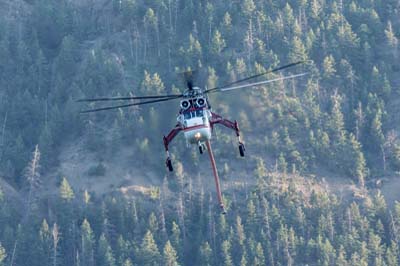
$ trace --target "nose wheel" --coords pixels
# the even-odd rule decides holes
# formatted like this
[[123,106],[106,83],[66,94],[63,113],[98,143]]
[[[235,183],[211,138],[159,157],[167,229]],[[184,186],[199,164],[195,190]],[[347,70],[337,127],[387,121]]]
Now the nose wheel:
[[245,147],[243,143],[239,143],[239,152],[241,157],[244,157],[245,155]]
[[204,143],[200,143],[199,141],[198,146],[200,155],[201,154],[203,154],[206,148],[205,147]]

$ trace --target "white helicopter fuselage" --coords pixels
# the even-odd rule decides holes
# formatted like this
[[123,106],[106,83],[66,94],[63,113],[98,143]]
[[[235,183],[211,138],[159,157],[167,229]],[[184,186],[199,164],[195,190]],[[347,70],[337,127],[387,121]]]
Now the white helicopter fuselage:
[[211,129],[209,121],[211,116],[211,112],[207,109],[196,109],[188,110],[184,112],[180,115],[181,125],[183,126],[183,130],[184,136],[187,142],[191,144],[199,144],[211,139]]

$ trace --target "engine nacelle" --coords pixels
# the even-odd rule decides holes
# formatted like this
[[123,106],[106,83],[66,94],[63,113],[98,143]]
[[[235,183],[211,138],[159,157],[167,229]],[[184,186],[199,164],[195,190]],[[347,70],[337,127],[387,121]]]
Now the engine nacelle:
[[182,100],[180,104],[180,105],[183,110],[187,110],[190,106],[190,104],[189,100]]
[[206,106],[206,99],[202,97],[198,97],[195,101],[195,103],[196,107],[197,107],[201,108]]

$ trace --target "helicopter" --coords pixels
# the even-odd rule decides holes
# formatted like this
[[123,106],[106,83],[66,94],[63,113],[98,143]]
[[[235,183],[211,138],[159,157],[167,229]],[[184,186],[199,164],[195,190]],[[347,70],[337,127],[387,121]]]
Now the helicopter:
[[163,138],[163,142],[166,154],[165,166],[172,173],[173,167],[171,157],[169,151],[169,145],[178,134],[182,131],[188,146],[192,144],[198,146],[199,152],[202,155],[206,149],[208,151],[214,176],[218,201],[223,214],[226,213],[222,198],[218,173],[210,142],[215,125],[220,124],[234,131],[237,138],[240,157],[245,157],[245,145],[241,138],[239,126],[238,122],[229,120],[212,111],[211,105],[208,96],[213,93],[230,91],[259,86],[278,81],[297,78],[308,74],[307,72],[298,74],[294,74],[256,82],[248,82],[254,79],[265,75],[271,73],[277,72],[307,62],[305,61],[299,61],[278,67],[268,71],[234,81],[227,84],[209,89],[207,88],[203,89],[194,85],[193,78],[193,71],[184,72],[184,76],[187,88],[182,94],[155,95],[131,97],[86,98],[77,100],[79,102],[127,101],[138,100],[140,101],[121,105],[98,108],[81,111],[81,113],[88,113],[116,109],[139,105],[152,104],[180,99],[179,111],[177,115],[177,123],[173,129]]

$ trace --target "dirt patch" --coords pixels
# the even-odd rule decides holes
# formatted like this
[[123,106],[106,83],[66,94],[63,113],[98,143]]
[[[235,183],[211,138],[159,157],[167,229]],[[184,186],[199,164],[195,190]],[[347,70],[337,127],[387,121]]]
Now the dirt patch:
[[400,201],[400,174],[397,174],[399,175],[388,177],[390,178],[385,178],[382,182],[381,191],[385,198],[389,206],[393,206],[395,202],[396,201]]

